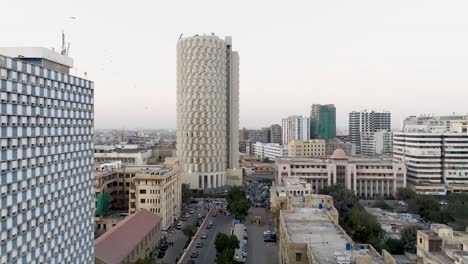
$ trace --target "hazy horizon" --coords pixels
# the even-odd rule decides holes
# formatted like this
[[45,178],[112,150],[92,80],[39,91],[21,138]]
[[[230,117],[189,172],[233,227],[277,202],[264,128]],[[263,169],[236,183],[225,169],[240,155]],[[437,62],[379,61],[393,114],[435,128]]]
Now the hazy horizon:
[[240,128],[259,128],[282,122],[281,118],[291,115],[308,115],[312,104],[335,104],[337,111],[337,129],[346,129],[349,111],[367,109],[388,110],[392,112],[392,128],[399,128],[402,119],[410,115],[431,114],[442,115],[467,113],[468,79],[468,37],[465,32],[468,25],[468,1],[393,1],[389,2],[371,1],[292,1],[285,5],[278,1],[239,1],[226,3],[212,0],[167,2],[145,1],[88,1],[54,1],[13,1],[3,7],[2,46],[30,46],[59,47],[62,28],[71,44],[70,56],[74,59],[79,77],[86,71],[89,79],[95,81],[95,128],[160,129],[176,129],[176,44],[181,32],[185,35],[216,33],[219,37],[232,36],[234,49],[240,53]]

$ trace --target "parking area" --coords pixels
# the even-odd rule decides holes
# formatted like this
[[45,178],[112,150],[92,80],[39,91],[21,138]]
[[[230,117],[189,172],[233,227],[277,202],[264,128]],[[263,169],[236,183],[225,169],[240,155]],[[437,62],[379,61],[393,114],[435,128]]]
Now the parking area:
[[273,222],[271,214],[269,212],[269,183],[253,180],[251,180],[244,184],[244,189],[249,200],[253,206],[249,210],[248,215],[245,220],[245,225],[247,229],[248,240],[247,245],[247,253],[246,264],[275,264],[279,263],[278,252],[278,242],[264,242],[264,232],[268,230],[275,233],[275,226]]

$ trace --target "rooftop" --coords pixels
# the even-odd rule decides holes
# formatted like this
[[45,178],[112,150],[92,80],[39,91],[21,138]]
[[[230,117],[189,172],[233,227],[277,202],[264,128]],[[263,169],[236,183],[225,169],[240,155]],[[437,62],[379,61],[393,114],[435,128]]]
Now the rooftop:
[[0,54],[6,56],[14,58],[19,58],[23,57],[26,58],[30,58],[45,59],[67,67],[72,68],[74,63],[72,58],[54,51],[50,49],[42,47],[0,47]]
[[161,217],[146,210],[140,210],[121,221],[100,237],[95,242],[95,257],[106,263],[121,263],[131,252],[149,233],[154,228],[161,224]]
[[372,259],[372,263],[385,263],[379,255],[376,255],[365,247],[359,250],[346,250],[347,244],[354,244],[352,240],[347,236],[341,228],[333,223],[325,210],[314,208],[294,208],[294,211],[281,211],[287,231],[288,237],[290,243],[302,243],[307,244],[309,249],[316,260],[320,263],[336,263],[337,258],[348,258],[351,260],[358,255],[370,255]]

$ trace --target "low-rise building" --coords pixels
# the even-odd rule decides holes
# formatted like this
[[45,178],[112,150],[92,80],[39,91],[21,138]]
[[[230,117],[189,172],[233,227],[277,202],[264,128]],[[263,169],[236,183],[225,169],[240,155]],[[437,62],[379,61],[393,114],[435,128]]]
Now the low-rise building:
[[385,261],[381,255],[370,245],[356,244],[336,222],[326,209],[297,207],[290,210],[280,210],[279,223],[279,244],[280,263],[287,264],[320,264],[333,263],[380,264],[391,263]]
[[301,158],[294,158],[280,159],[276,160],[276,183],[282,185],[284,178],[296,178],[310,185],[313,193],[318,193],[320,189],[326,186],[337,185],[341,185],[348,189],[353,190],[356,195],[363,197],[388,196],[396,196],[398,188],[406,187],[406,169],[403,163],[393,162],[382,157],[347,157],[343,150],[338,149],[327,159]]
[[315,139],[307,141],[294,140],[289,142],[288,147],[288,156],[291,157],[325,157],[326,149],[326,147],[325,140],[318,139]]
[[135,213],[128,216],[114,226],[107,232],[95,240],[95,264],[123,264],[132,263],[140,258],[142,259],[149,255],[159,244],[161,233],[161,217],[146,210],[140,210]]
[[430,230],[419,230],[417,233],[417,255],[421,264],[468,264],[468,232],[454,231],[451,227],[441,224],[432,224]]
[[287,146],[274,143],[264,143],[256,142],[254,145],[254,154],[264,159],[266,158],[271,160],[275,160],[279,158],[287,157],[288,155],[288,148]]
[[[95,219],[96,225],[102,229],[108,228],[108,226],[103,224],[108,222],[112,215],[107,216],[105,212],[101,212],[101,206],[107,206],[111,212],[124,212],[130,214],[134,213],[139,210],[144,209],[161,216],[161,221],[163,228],[177,221],[181,211],[181,191],[180,170],[176,159],[167,159],[165,165],[161,166],[128,166],[124,168],[104,171],[96,172],[95,179],[96,215]],[[109,197],[106,201],[107,205],[103,205],[104,193]]]

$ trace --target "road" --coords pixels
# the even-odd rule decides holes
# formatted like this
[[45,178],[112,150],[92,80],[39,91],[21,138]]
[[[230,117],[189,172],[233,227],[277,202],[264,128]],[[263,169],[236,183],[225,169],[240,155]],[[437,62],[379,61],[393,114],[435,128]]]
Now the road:
[[[183,234],[182,230],[174,229],[170,234],[167,240],[169,242],[173,242],[175,246],[170,246],[167,250],[165,255],[163,259],[162,259],[164,263],[172,264],[170,263],[176,263],[176,258],[180,258],[184,248],[186,242],[188,238]],[[194,225],[194,227],[197,220],[197,214],[203,214],[204,210],[203,206],[199,204],[195,205],[190,206],[195,209],[195,213],[190,215],[190,216],[184,223],[184,227],[189,224]]]
[[[195,260],[196,263],[204,264],[207,263],[215,263],[216,255],[216,251],[214,241],[215,243],[215,238],[217,233],[224,233],[228,234],[230,230],[233,220],[233,216],[227,216],[218,214],[216,217],[212,217],[211,214],[207,222],[213,221],[213,227],[210,229],[206,229],[206,225],[200,233],[200,236],[196,238],[195,243],[202,240],[204,244],[202,248],[197,248],[193,249],[190,253],[194,251],[199,251],[199,256]],[[207,239],[201,239],[200,237],[203,232],[207,232]]]

